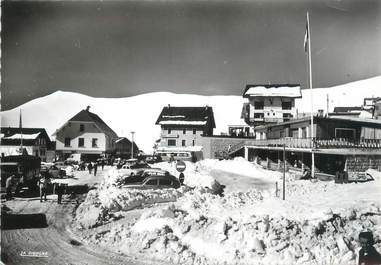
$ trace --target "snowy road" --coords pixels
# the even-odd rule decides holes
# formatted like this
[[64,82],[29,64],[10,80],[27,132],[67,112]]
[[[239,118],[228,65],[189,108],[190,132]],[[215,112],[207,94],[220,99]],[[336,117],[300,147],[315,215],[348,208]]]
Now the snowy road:
[[264,180],[263,178],[259,178],[251,177],[224,171],[222,170],[211,170],[210,175],[216,179],[220,183],[225,186],[225,193],[238,192],[245,192],[254,189],[260,190],[271,189],[275,189],[275,183],[271,180]]
[[[80,265],[85,264],[147,264],[147,261],[138,261],[134,260],[130,257],[124,256],[109,252],[103,249],[82,245],[70,230],[71,214],[74,207],[73,203],[69,201],[62,205],[58,205],[50,199],[48,202],[40,203],[38,199],[17,199],[7,203],[7,206],[14,210],[13,214],[21,214],[17,216],[20,226],[16,229],[12,229],[2,230],[2,261],[6,264],[74,264]],[[41,229],[41,224],[35,223],[31,225],[36,228],[26,228],[22,218],[25,214],[34,214],[35,218],[37,214],[46,215],[47,227]],[[38,254],[46,257],[32,257],[22,256],[22,254]],[[28,215],[29,219],[34,216]]]
[[[59,205],[56,202],[56,195],[48,195],[48,202],[40,203],[39,198],[17,198],[14,200],[2,203],[12,210],[12,223],[18,223],[11,229],[2,229],[1,234],[1,260],[6,264],[15,264],[19,265],[26,264],[70,264],[83,265],[87,264],[91,265],[102,264],[127,264],[131,265],[150,264],[158,264],[147,260],[143,260],[114,253],[102,248],[87,245],[81,243],[81,239],[77,238],[71,229],[72,215],[76,203],[75,200],[63,200],[63,204]],[[107,172],[106,167],[104,171],[99,171],[96,177],[89,175],[87,171],[77,171],[75,178],[61,180],[71,185],[82,185],[86,183],[91,186],[96,184],[103,180],[103,175]],[[45,257],[31,257],[27,255],[39,255]],[[2,228],[4,224],[2,217]]]

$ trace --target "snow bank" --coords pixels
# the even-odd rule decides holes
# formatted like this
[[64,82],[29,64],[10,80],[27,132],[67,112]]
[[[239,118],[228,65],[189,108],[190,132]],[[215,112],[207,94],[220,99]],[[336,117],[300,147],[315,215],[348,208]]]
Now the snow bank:
[[[373,232],[375,239],[375,248],[381,252],[381,202],[379,198],[381,191],[381,183],[380,172],[368,170],[375,180],[366,183],[338,184],[332,182],[299,180],[287,175],[286,190],[286,201],[267,191],[251,190],[244,192],[231,192],[222,197],[212,194],[206,184],[210,185],[213,179],[209,174],[214,170],[240,172],[252,177],[268,178],[271,173],[240,159],[229,161],[206,160],[193,164],[187,162],[186,181],[195,185],[193,189],[159,193],[137,193],[130,191],[126,194],[124,190],[114,185],[113,181],[105,182],[105,188],[88,194],[89,202],[99,206],[97,211],[89,212],[97,222],[101,215],[106,221],[116,217],[107,214],[130,209],[146,202],[170,201],[171,203],[148,209],[136,220],[125,223],[115,223],[110,230],[92,233],[86,240],[91,243],[103,246],[128,255],[140,255],[177,264],[335,264],[355,265],[359,248],[358,233],[369,230]],[[175,163],[161,163],[156,165],[176,174]]]
[[[233,207],[229,200],[224,200],[209,194],[194,194],[189,197],[185,196],[176,203],[159,210],[155,209],[147,212],[134,224],[127,228],[122,225],[116,225],[112,230],[105,233],[95,235],[89,241],[104,244],[123,253],[130,254],[135,251],[147,256],[179,264],[347,264],[356,264],[356,256],[359,247],[358,234],[365,230],[371,230],[376,236],[376,243],[381,233],[381,215],[380,208],[375,207],[366,209],[352,208],[340,213],[332,213],[318,223],[312,223],[307,220],[301,221],[294,220],[283,217],[273,217],[269,215],[257,215],[243,216],[231,214],[223,216],[220,214],[214,215],[211,206],[220,204],[228,208]],[[255,202],[260,202],[262,197],[258,197],[249,203],[255,208]],[[381,249],[381,244],[377,243],[376,248]]]
[[[159,203],[175,201],[191,190],[186,185],[177,189],[142,190],[136,189],[131,189],[127,187],[123,187],[124,179],[129,176],[129,172],[122,170],[118,170],[113,168],[107,172],[104,180],[95,190],[91,190],[87,195],[85,201],[77,208],[76,215],[77,224],[82,228],[90,228],[98,226],[114,218],[115,213],[122,211],[128,211],[136,208]],[[219,189],[219,184],[211,178],[209,177],[208,185],[204,187],[197,187],[196,191],[199,193],[212,193]]]

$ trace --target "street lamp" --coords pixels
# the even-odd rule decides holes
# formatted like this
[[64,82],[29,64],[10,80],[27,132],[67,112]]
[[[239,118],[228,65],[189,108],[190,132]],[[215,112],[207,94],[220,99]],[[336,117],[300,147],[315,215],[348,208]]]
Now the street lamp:
[[131,144],[131,159],[133,159],[134,145],[134,136],[135,132],[133,131],[131,131],[132,138],[130,139],[132,139]]

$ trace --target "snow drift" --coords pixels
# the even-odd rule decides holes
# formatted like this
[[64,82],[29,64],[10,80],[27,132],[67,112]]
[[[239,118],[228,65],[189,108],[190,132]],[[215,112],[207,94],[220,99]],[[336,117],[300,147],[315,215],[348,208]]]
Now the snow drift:
[[[261,191],[254,189],[244,192],[231,192],[222,197],[216,196],[200,188],[183,192],[172,202],[145,210],[138,220],[114,223],[110,229],[89,233],[85,239],[88,243],[102,246],[129,255],[134,254],[179,264],[351,264],[355,265],[359,247],[358,236],[360,232],[368,230],[374,232],[376,247],[380,252],[381,246],[381,202],[378,197],[381,192],[381,180],[378,176],[379,172],[369,171],[374,177],[374,181],[358,184],[336,184],[332,182],[298,180],[287,174],[286,193],[286,200],[276,197],[271,190]],[[190,177],[198,174],[200,179],[214,170],[230,170],[229,166],[240,167],[251,177],[266,177],[265,171],[244,160],[237,159],[233,161],[210,160],[186,166]],[[111,205],[109,199],[100,195],[99,199],[103,205]],[[164,162],[162,166],[170,170],[174,166]]]

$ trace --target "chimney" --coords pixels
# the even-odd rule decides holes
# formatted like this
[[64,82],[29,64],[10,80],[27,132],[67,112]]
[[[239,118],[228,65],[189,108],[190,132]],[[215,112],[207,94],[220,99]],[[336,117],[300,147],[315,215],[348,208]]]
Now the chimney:
[[319,109],[318,112],[318,117],[323,117],[324,115],[324,110],[323,109]]
[[170,104],[168,104],[168,108],[170,108]]
[[87,113],[89,111],[90,107],[91,106],[87,106],[86,109]]

